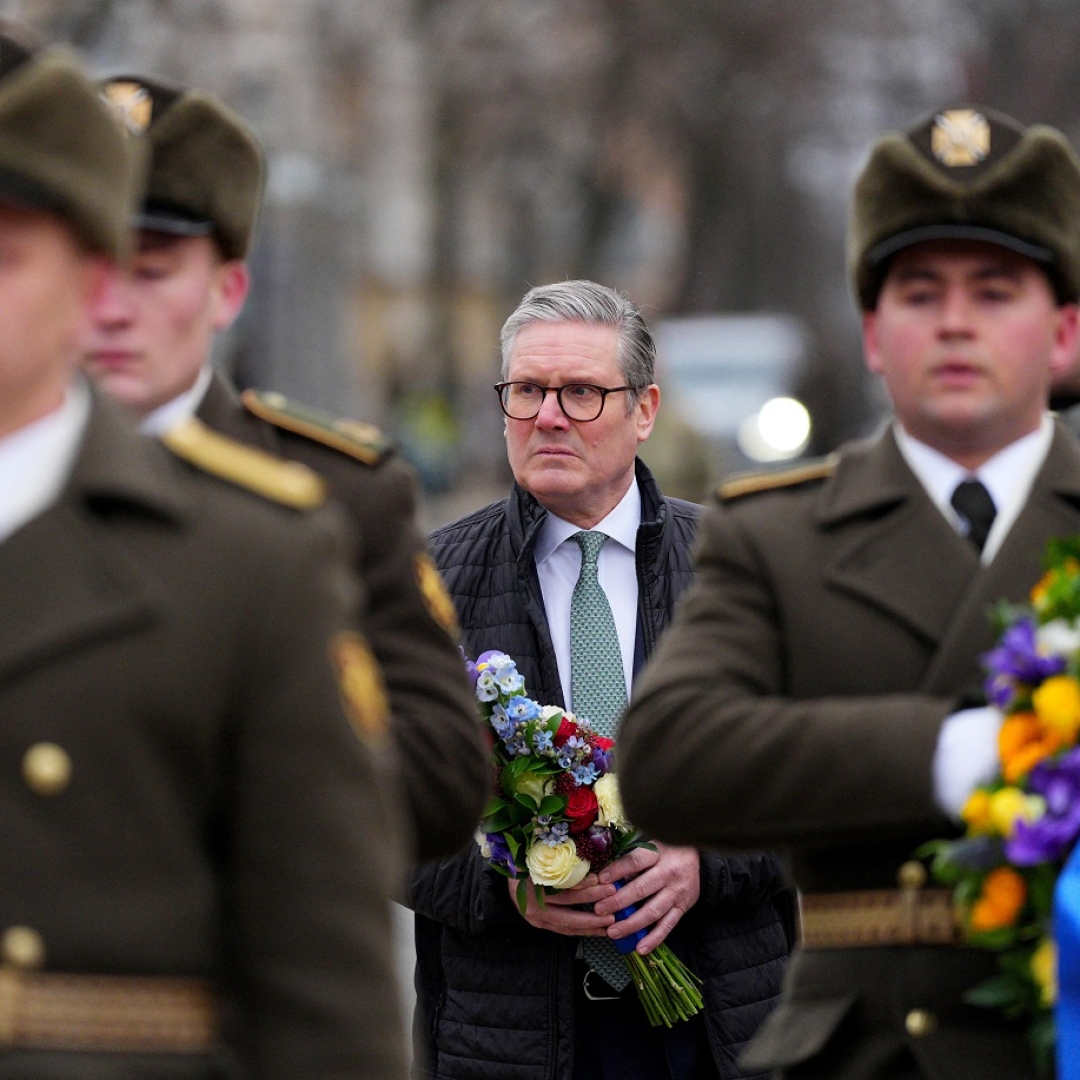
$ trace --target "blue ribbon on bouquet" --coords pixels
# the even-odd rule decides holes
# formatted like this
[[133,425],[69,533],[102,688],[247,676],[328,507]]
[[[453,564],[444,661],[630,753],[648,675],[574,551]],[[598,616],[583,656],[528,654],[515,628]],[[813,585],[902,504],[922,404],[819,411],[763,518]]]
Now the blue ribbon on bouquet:
[[[648,929],[642,929],[628,936],[612,940],[620,955],[628,955],[635,951],[637,944],[647,936]],[[617,921],[623,921],[638,911],[636,904],[632,904],[616,912],[615,917]],[[614,885],[617,890],[623,887],[621,882],[615,881]]]

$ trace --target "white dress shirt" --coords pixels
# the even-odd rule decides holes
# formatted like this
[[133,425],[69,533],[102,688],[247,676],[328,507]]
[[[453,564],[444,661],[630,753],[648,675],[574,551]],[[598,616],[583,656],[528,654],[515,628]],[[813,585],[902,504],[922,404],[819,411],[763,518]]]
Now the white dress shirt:
[[159,437],[176,424],[193,416],[199,408],[212,380],[212,367],[206,364],[200,371],[195,382],[190,389],[145,416],[139,426],[143,433],[155,437]]
[[954,461],[908,434],[899,423],[894,426],[895,437],[901,453],[937,507],[957,531],[963,533],[966,527],[951,505],[951,499],[957,485],[965,479],[978,479],[984,484],[994,503],[997,512],[980,557],[984,565],[992,561],[1027,500],[1034,478],[1045,461],[1053,436],[1053,422],[1048,414],[1043,417],[1039,428],[1001,450],[971,473]]
[[79,378],[68,388],[62,405],[42,418],[0,440],[0,542],[47,509],[57,500],[67,480],[82,441],[91,406],[89,389]]
[[[950,502],[957,483],[975,477],[985,485],[998,511],[980,557],[984,566],[992,560],[1027,501],[1035,477],[1044,462],[1053,439],[1053,420],[1045,414],[1038,429],[998,452],[973,473],[908,434],[898,423],[893,427],[900,451],[938,508],[959,532],[965,528]],[[957,819],[974,786],[993,780],[999,765],[997,741],[1003,715],[990,706],[959,711],[946,718],[939,734],[932,766],[936,804],[949,816]]]
[[[641,494],[635,480],[619,504],[592,529],[610,537],[599,553],[597,577],[609,600],[619,640],[628,695],[632,680],[638,609],[638,587],[635,552],[636,538],[641,519]],[[566,709],[573,710],[571,679],[570,615],[571,598],[581,569],[581,549],[577,542],[570,539],[581,528],[549,513],[541,529],[534,555],[548,622],[552,637]]]

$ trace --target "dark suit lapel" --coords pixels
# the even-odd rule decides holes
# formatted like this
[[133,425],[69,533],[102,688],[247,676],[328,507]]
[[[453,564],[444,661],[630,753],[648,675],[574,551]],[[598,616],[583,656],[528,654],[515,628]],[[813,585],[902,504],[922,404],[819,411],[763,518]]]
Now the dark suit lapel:
[[1059,430],[1055,434],[1047,459],[1035,480],[1027,502],[993,561],[977,575],[970,590],[958,608],[925,679],[922,689],[933,694],[954,692],[971,678],[971,658],[988,650],[993,645],[994,633],[989,617],[990,609],[1000,601],[1024,602],[1044,569],[1044,555],[1049,539],[1080,533],[1080,449],[1072,437]]
[[949,525],[902,458],[889,431],[868,449],[845,455],[823,491],[822,506],[818,516],[823,528],[845,534],[822,573],[828,586],[857,596],[932,644],[940,642],[980,567],[974,551]]
[[0,544],[0,591],[4,610],[0,622],[0,681],[49,656],[107,636],[123,633],[153,618],[153,590],[131,552],[117,538],[116,515],[131,512],[174,520],[184,512],[184,498],[169,488],[161,448],[142,438],[109,404],[96,400],[72,475],[58,502]]

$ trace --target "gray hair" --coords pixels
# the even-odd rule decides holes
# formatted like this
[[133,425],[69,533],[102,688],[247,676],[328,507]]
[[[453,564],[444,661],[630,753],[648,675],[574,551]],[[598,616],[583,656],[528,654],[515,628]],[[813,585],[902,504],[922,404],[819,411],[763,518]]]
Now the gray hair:
[[656,350],[654,339],[640,310],[634,303],[611,288],[586,280],[570,280],[530,289],[503,325],[500,337],[502,358],[502,379],[507,380],[511,357],[518,333],[530,324],[538,322],[580,322],[590,325],[613,327],[617,332],[616,356],[625,384],[633,388],[633,393],[628,395],[628,413],[632,411],[641,393],[653,382]]

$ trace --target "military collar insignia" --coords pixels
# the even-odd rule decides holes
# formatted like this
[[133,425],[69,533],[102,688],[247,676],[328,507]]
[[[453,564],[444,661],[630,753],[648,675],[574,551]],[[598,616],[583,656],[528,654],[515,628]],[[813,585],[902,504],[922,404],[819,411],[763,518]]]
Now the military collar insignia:
[[973,108],[945,110],[935,117],[931,133],[931,150],[938,162],[949,168],[974,166],[985,160],[991,151],[991,128],[987,118]]
[[136,81],[122,79],[106,83],[102,88],[102,98],[111,109],[118,120],[131,135],[143,135],[149,127],[153,118],[154,106],[153,97],[149,89]]

